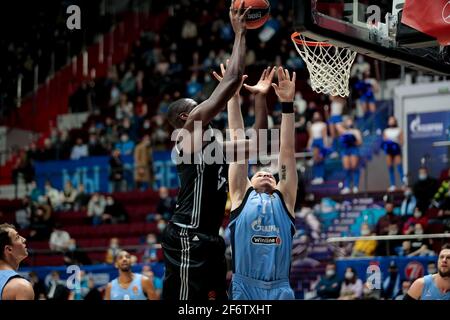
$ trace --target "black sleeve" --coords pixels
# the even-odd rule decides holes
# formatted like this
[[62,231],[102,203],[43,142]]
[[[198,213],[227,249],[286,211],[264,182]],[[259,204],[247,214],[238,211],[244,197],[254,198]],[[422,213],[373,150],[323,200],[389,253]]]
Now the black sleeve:
[[418,300],[416,299],[415,299],[412,297],[407,293],[406,293],[403,298],[403,300],[414,301]]

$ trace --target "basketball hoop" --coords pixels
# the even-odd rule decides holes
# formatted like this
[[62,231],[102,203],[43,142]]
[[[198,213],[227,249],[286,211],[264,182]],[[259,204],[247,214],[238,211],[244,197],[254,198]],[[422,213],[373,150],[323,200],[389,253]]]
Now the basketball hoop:
[[348,88],[351,68],[357,53],[346,48],[341,48],[325,42],[309,41],[300,33],[295,32],[290,36],[295,45],[298,52],[306,64],[310,75],[312,89],[319,93],[329,94],[335,96],[347,97],[350,93]]

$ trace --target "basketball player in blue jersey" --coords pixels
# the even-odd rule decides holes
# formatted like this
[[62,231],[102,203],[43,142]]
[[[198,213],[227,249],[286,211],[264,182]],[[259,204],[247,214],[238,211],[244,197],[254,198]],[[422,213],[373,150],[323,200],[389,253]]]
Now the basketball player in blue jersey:
[[20,262],[25,259],[28,255],[26,244],[26,239],[19,235],[14,226],[7,224],[1,224],[0,227],[0,300],[34,300],[34,291],[32,286],[29,281],[20,276],[17,272]]
[[[272,84],[282,105],[282,113],[280,151],[278,160],[280,180],[277,184],[273,175],[266,171],[259,171],[252,177],[251,181],[247,178],[248,166],[247,161],[231,163],[229,170],[229,183],[231,203],[231,219],[229,224],[231,235],[233,273],[230,291],[232,300],[267,300],[294,299],[294,294],[289,284],[289,277],[291,261],[292,237],[295,232],[294,217],[294,208],[297,190],[297,176],[295,154],[294,120],[293,101],[295,93],[295,72],[291,78],[289,72],[280,66],[277,71],[278,77],[278,85]],[[229,128],[234,139],[239,139],[238,133],[244,126],[238,102],[231,100],[228,108],[229,120]]]
[[404,300],[450,300],[450,244],[445,244],[441,249],[438,258],[438,273],[434,274],[430,274],[416,280],[411,286],[404,298]]
[[131,255],[126,251],[121,251],[116,258],[115,265],[119,272],[119,277],[110,282],[107,286],[104,299],[107,300],[157,300],[158,296],[153,286],[152,280],[147,277],[137,273],[133,273],[131,270]]

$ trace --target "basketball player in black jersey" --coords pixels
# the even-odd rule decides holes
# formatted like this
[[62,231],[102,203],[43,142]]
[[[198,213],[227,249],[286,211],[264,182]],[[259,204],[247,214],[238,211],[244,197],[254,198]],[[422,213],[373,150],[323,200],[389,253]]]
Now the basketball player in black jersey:
[[[193,141],[203,141],[203,133],[212,129],[209,125],[210,121],[226,107],[228,101],[240,88],[244,80],[245,40],[245,16],[250,7],[244,10],[244,0],[238,10],[232,9],[235,0],[231,0],[230,19],[235,35],[233,50],[226,73],[220,83],[208,99],[198,105],[191,99],[181,99],[169,105],[168,119],[173,127],[190,133],[191,139],[177,138],[176,149],[177,161],[187,155],[191,162],[177,162],[177,168],[180,184],[178,199],[173,217],[163,232],[162,245],[165,263],[165,272],[162,295],[163,300],[227,300],[226,267],[224,254],[225,248],[224,240],[218,234],[223,219],[227,197],[227,179],[228,169],[223,152],[215,157],[223,160],[211,163],[204,160],[208,150],[223,150],[224,143],[218,148],[214,148],[219,141],[213,138],[209,142],[197,144]],[[256,112],[258,127],[267,127],[267,112]],[[200,121],[201,130],[194,130],[195,121]],[[247,140],[242,146],[247,149],[250,144]],[[234,151],[239,152],[239,145]]]

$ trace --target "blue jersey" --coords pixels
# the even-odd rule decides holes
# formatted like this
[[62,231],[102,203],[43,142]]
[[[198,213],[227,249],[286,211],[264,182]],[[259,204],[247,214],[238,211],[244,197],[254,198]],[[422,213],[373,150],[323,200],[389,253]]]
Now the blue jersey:
[[257,193],[253,188],[249,188],[240,207],[232,212],[230,226],[229,224],[233,260],[233,273],[239,275],[257,280],[268,281],[289,280],[292,249],[292,238],[295,231],[294,219],[287,209],[281,194],[277,189],[273,194],[261,193]]
[[127,289],[121,287],[118,282],[118,278],[113,280],[112,282],[110,298],[112,300],[148,300],[143,291],[142,284],[142,275],[134,273],[132,282],[129,285]]
[[421,300],[450,300],[450,292],[444,293],[441,292],[437,287],[434,281],[433,276],[434,275],[428,275],[424,277],[424,285],[421,296]]
[[3,290],[6,285],[11,279],[19,277],[22,278],[16,271],[12,270],[0,270],[0,300],[2,300],[2,298]]

